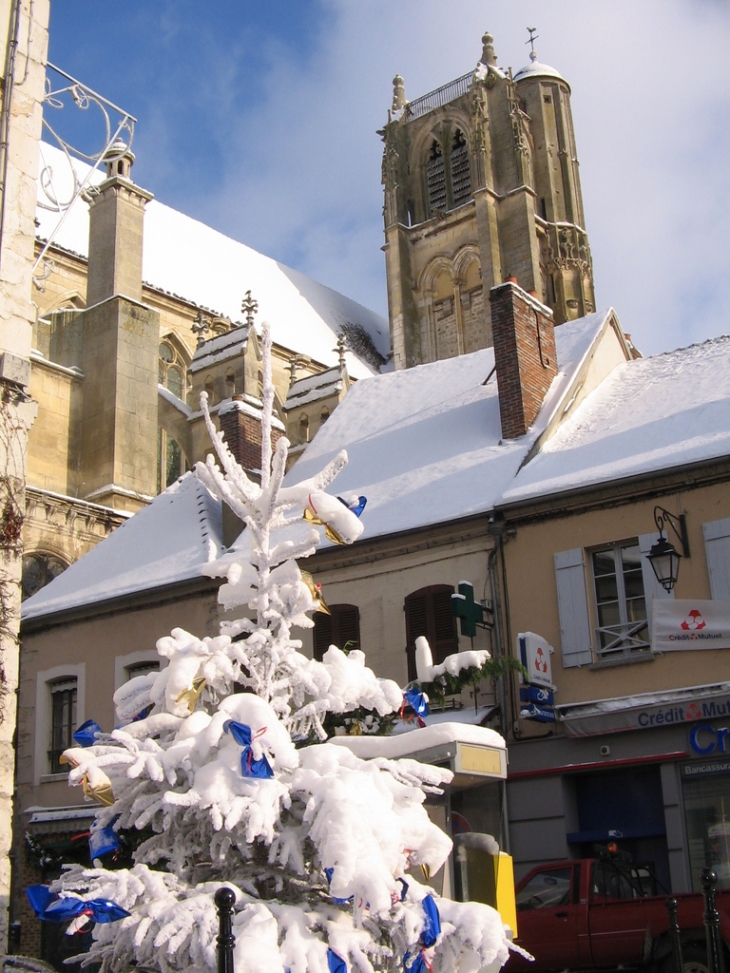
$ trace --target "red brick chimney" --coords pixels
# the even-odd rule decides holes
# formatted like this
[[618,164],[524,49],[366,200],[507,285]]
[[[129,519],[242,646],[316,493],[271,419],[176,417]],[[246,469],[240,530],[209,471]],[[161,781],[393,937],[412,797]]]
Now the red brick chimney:
[[557,372],[557,363],[552,311],[511,280],[490,289],[491,314],[502,432],[503,439],[512,439],[524,435],[537,417],[547,391]]
[[[231,402],[222,407],[219,413],[220,428],[228,447],[237,461],[247,473],[253,473],[258,477],[261,467],[261,456],[262,436],[260,415],[255,414],[261,409],[244,401],[242,396],[236,396]],[[276,419],[272,419],[271,441],[272,451],[277,441],[284,433],[283,426]]]

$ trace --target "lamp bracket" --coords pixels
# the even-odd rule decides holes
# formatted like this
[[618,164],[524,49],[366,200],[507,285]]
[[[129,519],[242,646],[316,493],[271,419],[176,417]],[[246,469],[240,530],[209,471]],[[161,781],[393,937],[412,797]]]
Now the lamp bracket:
[[685,514],[675,515],[658,505],[654,509],[654,518],[657,529],[662,533],[666,530],[666,525],[671,527],[676,537],[679,541],[682,547],[682,555],[686,558],[690,558],[690,553],[686,523],[686,519]]

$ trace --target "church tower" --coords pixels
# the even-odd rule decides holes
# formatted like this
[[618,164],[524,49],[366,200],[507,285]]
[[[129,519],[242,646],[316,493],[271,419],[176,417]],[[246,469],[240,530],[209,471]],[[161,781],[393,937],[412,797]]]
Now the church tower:
[[406,99],[403,78],[395,77],[393,102],[385,128],[380,133],[385,144],[383,163],[385,246],[392,351],[396,369],[450,357],[493,345],[489,290],[509,277],[552,309],[556,325],[595,310],[592,267],[584,217],[570,103],[570,86],[555,69],[538,62],[533,49],[529,65],[515,74],[498,67],[491,34],[483,37],[483,54],[476,70],[411,102]]

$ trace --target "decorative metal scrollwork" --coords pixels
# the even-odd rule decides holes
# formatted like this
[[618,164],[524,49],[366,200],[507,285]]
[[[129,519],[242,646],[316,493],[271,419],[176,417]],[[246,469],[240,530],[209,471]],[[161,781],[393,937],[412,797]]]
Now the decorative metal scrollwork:
[[[59,68],[49,63],[47,69],[43,124],[44,135],[59,147],[67,160],[67,171],[55,174],[51,165],[42,165],[39,180],[40,190],[38,205],[42,208],[61,215],[38,256],[33,269],[33,281],[41,290],[45,272],[38,273],[38,268],[47,266],[46,255],[63,224],[69,210],[78,197],[94,191],[92,185],[93,175],[102,163],[114,163],[131,149],[136,118]],[[102,124],[100,138],[96,143],[98,149],[86,151],[74,145],[64,137],[50,121],[51,110],[62,111],[68,106],[84,111],[94,109],[98,111]],[[90,167],[81,179],[73,164],[73,158],[79,159]]]

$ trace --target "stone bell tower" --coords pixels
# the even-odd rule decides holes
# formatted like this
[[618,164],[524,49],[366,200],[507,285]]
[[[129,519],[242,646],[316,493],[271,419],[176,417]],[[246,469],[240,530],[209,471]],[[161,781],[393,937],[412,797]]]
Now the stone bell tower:
[[493,345],[489,290],[510,276],[552,310],[556,325],[595,310],[592,266],[584,219],[570,102],[570,87],[555,69],[538,62],[533,50],[529,65],[515,74],[498,66],[491,35],[483,36],[483,53],[475,70],[409,103],[401,76],[395,77],[393,103],[382,136],[385,146],[383,160],[385,247],[392,349],[396,369],[450,357]]

